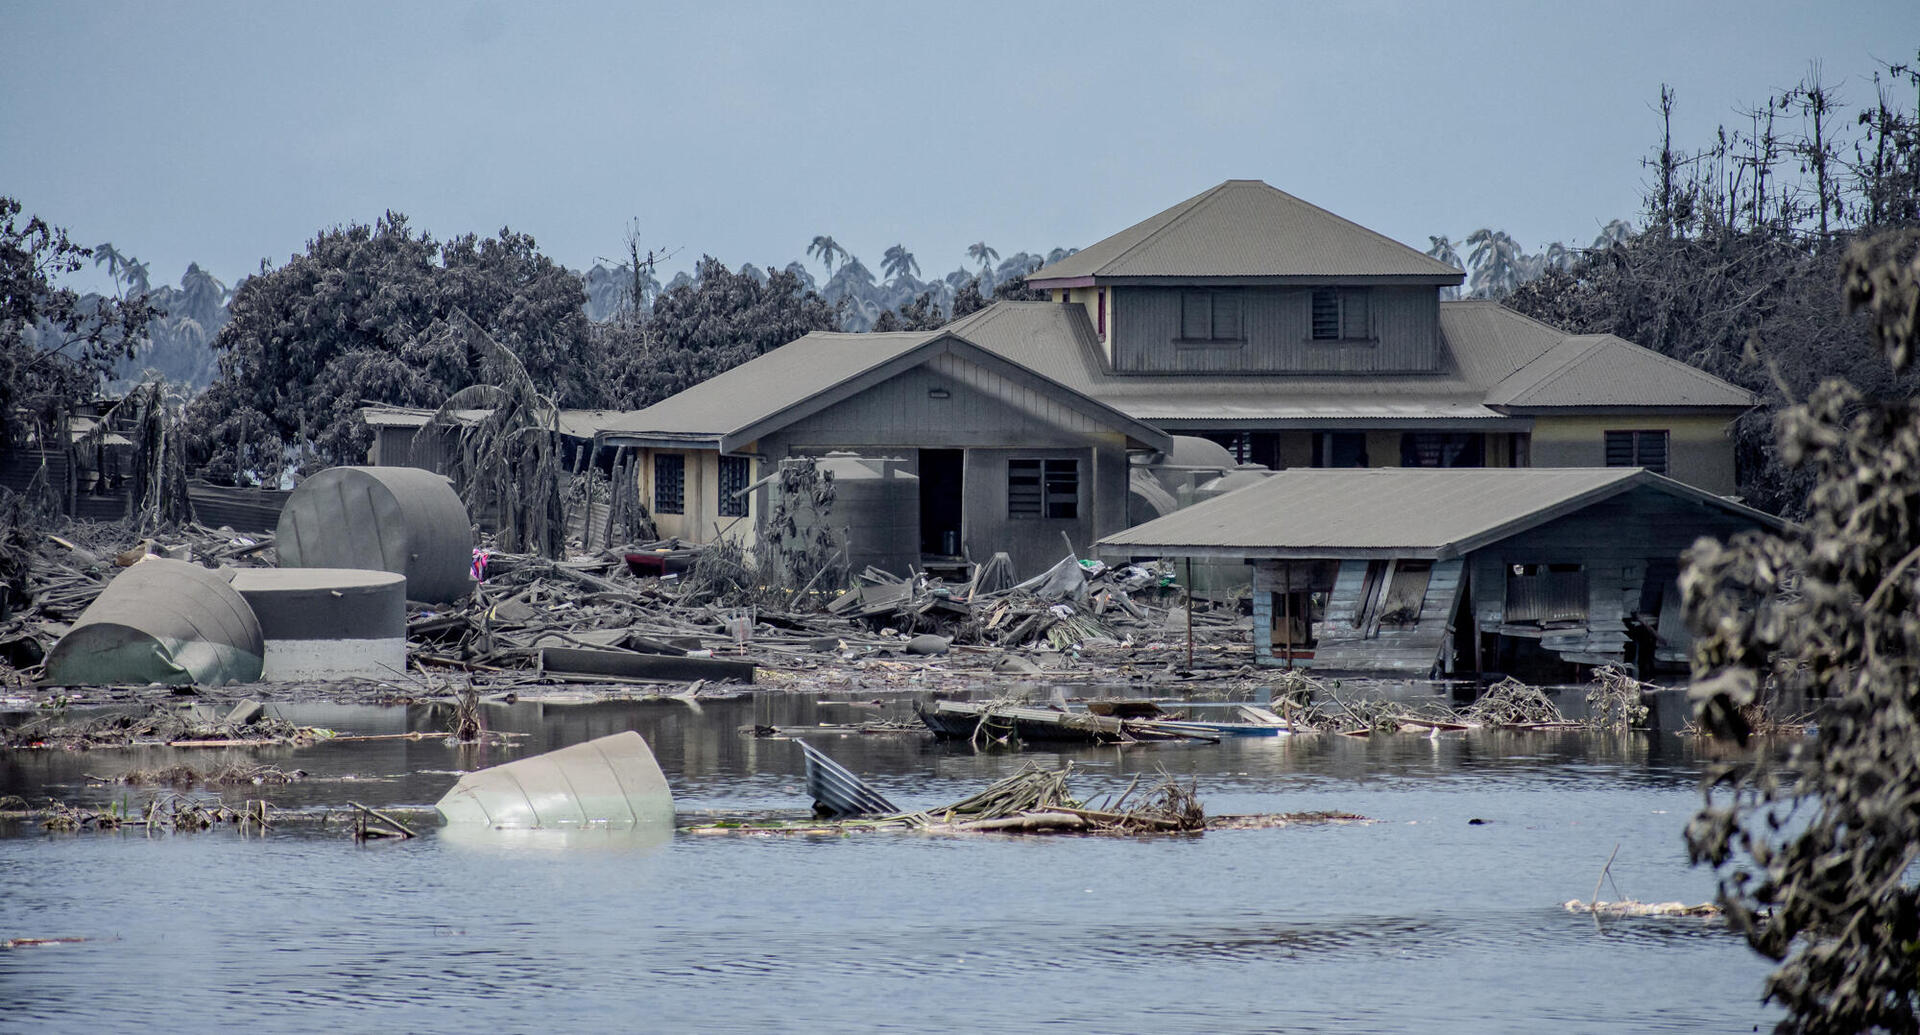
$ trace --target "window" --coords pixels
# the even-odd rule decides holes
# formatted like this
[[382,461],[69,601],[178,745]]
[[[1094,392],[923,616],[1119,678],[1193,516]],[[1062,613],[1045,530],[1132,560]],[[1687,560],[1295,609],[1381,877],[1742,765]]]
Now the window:
[[1605,462],[1607,466],[1638,466],[1662,475],[1668,472],[1669,434],[1667,430],[1643,430],[1639,431],[1605,431]]
[[654,458],[654,509],[656,513],[669,514],[680,514],[684,512],[684,491],[685,483],[684,456],[680,454],[656,454]]
[[1329,288],[1314,288],[1311,297],[1311,339],[1318,341],[1365,341],[1373,338],[1370,320],[1370,291],[1364,288]]
[[1363,432],[1319,432],[1314,435],[1311,465],[1317,467],[1346,468],[1370,466],[1366,445],[1367,435]]
[[1078,514],[1078,494],[1079,484],[1078,463],[1076,459],[1015,459],[1009,461],[1008,474],[1009,518],[1077,519]]
[[1238,344],[1244,342],[1241,294],[1236,291],[1188,290],[1181,292],[1180,341],[1188,343],[1210,343],[1217,342]]
[[1334,340],[1340,338],[1340,309],[1338,292],[1331,288],[1318,288],[1313,290],[1311,303],[1312,339],[1317,340]]
[[1483,434],[1468,432],[1411,432],[1402,434],[1401,447],[1401,467],[1436,467],[1445,468],[1485,466],[1485,447]]
[[1353,627],[1362,630],[1362,638],[1374,638],[1382,625],[1404,628],[1416,625],[1424,605],[1432,574],[1433,561],[1420,559],[1398,559],[1390,561],[1369,561],[1363,577],[1359,600],[1353,616]]
[[751,482],[751,461],[746,457],[720,456],[718,467],[718,514],[723,517],[745,517],[749,511],[749,496],[745,491]]
[[1099,289],[1096,294],[1096,306],[1097,332],[1100,339],[1104,340],[1107,335],[1107,293],[1105,289]]

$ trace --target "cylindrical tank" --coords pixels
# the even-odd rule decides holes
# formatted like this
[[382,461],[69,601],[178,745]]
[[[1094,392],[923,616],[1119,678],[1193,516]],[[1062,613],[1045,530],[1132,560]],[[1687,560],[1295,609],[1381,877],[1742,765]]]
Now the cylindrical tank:
[[920,510],[918,478],[904,469],[904,462],[896,459],[866,458],[847,452],[835,452],[818,459],[817,469],[834,474],[835,498],[827,519],[833,528],[845,536],[849,572],[856,575],[869,566],[904,577],[920,560]]
[[282,569],[253,568],[236,570],[232,587],[248,602],[259,622],[265,648],[262,680],[277,681],[391,678],[406,672],[406,578],[398,573],[360,569],[318,568]]
[[166,684],[216,684],[253,682],[260,677],[264,650],[261,628],[248,604],[220,573],[184,561],[150,558],[134,565],[113,579],[55,646],[46,661],[46,682],[55,685]]
[[352,568],[395,572],[406,576],[406,599],[439,604],[465,598],[471,593],[472,532],[467,511],[445,476],[410,467],[340,467],[328,468],[302,482],[290,496],[279,518],[275,544],[281,568]]

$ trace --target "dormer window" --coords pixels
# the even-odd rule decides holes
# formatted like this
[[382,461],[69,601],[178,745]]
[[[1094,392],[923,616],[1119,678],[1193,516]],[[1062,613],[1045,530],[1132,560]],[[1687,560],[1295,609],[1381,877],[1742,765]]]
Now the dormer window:
[[1243,329],[1241,292],[1232,290],[1186,290],[1181,293],[1180,343],[1185,344],[1242,344],[1245,340]]
[[1311,339],[1318,341],[1361,341],[1371,339],[1369,293],[1367,288],[1329,288],[1314,288],[1311,299]]

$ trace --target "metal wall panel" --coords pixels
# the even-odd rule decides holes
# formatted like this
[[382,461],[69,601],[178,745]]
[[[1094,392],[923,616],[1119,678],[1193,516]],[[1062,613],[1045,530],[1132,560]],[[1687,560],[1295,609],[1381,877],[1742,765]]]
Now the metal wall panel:
[[1370,290],[1365,309],[1374,344],[1311,341],[1311,288],[1259,287],[1228,289],[1243,292],[1243,344],[1181,345],[1188,331],[1182,325],[1183,288],[1118,287],[1111,292],[1114,310],[1112,352],[1115,370],[1127,372],[1174,373],[1279,372],[1422,372],[1436,368],[1439,311],[1436,291],[1430,287],[1375,287]]

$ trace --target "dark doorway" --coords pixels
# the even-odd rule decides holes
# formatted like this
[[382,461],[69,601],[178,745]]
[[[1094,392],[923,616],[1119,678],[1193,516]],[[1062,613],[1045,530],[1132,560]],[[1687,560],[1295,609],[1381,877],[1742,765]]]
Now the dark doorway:
[[957,558],[962,555],[962,526],[964,451],[959,449],[919,449],[918,458],[922,554]]

